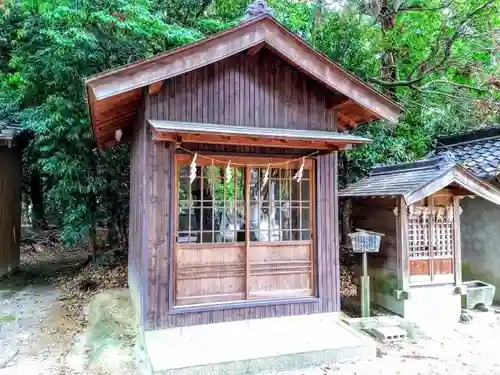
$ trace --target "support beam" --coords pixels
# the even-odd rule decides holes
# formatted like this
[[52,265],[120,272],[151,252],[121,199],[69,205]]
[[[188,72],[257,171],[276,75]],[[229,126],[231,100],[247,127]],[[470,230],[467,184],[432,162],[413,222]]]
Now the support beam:
[[260,52],[265,45],[265,43],[260,43],[251,47],[247,50],[247,55],[252,56],[253,56]]
[[164,81],[161,81],[150,84],[148,87],[148,94],[151,95],[157,95],[161,90],[163,86]]
[[357,123],[350,118],[343,114],[339,112],[338,113],[339,119],[340,119],[342,123],[344,123],[349,126],[354,128],[357,127]]
[[261,138],[238,136],[206,135],[208,134],[182,134],[154,131],[152,140],[157,141],[191,143],[216,144],[237,145],[264,147],[291,148],[326,150],[333,151],[341,149],[345,150],[350,148],[351,144],[342,142],[336,143],[325,141],[291,140],[287,139]]
[[344,95],[340,93],[335,94],[328,97],[325,103],[325,107],[328,109],[335,109],[350,101],[350,99]]

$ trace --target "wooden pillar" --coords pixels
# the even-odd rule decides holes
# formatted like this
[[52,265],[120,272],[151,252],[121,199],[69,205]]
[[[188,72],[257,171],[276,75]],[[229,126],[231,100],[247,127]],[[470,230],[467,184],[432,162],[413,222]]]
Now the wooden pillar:
[[463,198],[459,196],[455,196],[453,199],[453,222],[454,227],[453,231],[454,239],[454,265],[455,281],[455,285],[461,285],[462,281],[462,257],[461,240],[460,217],[462,210],[460,206],[460,200]]
[[397,201],[397,205],[395,209],[396,218],[397,250],[397,260],[398,288],[403,291],[408,291],[409,285],[409,273],[408,250],[408,206],[401,196]]

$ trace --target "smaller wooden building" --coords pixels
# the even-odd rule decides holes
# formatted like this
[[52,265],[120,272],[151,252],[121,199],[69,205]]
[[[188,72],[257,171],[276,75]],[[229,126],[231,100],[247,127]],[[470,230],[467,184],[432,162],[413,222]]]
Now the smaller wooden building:
[[0,123],[0,277],[11,271],[19,265],[20,251],[21,198],[21,153],[19,148],[15,143],[15,137],[18,129],[13,126],[3,128]]
[[467,196],[478,196],[495,204],[500,204],[500,191],[494,186],[480,179],[455,162],[449,153],[436,157],[411,163],[374,168],[370,176],[351,185],[338,193],[340,197],[351,199],[351,223],[353,227],[371,230],[384,233],[379,253],[369,254],[372,300],[377,304],[406,318],[416,321],[427,319],[445,321],[458,319],[461,311],[462,278],[461,273],[460,200]]

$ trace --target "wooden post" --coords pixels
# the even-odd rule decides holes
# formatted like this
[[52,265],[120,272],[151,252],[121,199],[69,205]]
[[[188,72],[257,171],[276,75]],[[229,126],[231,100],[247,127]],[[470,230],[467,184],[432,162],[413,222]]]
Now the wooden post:
[[427,200],[430,214],[429,215],[429,229],[428,227],[429,239],[428,243],[429,245],[429,266],[430,282],[434,282],[434,254],[435,236],[434,234],[435,230],[434,226],[435,220],[433,209],[434,209],[434,202],[432,197],[428,197]]
[[398,198],[397,205],[395,209],[396,219],[397,247],[397,254],[398,284],[398,288],[403,291],[408,291],[409,283],[409,272],[408,249],[408,208],[403,198]]
[[462,284],[462,256],[461,243],[460,220],[460,216],[461,212],[460,201],[463,198],[459,196],[453,196],[453,221],[454,229],[453,227],[454,243],[454,262],[455,284],[458,286]]
[[369,281],[367,261],[367,253],[363,251],[362,256],[362,261],[363,275],[361,279],[361,317],[370,317],[370,292]]

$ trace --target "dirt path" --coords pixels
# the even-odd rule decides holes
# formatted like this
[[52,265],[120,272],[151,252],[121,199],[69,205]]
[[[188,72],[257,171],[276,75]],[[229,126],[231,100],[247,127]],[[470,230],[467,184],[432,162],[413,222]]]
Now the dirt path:
[[61,373],[61,367],[75,332],[73,325],[64,317],[59,299],[59,293],[52,283],[53,279],[59,275],[70,274],[79,260],[71,257],[58,262],[50,260],[23,265],[22,269],[5,278],[0,281],[0,349],[0,375],[22,374],[27,375],[55,375]]
[[56,341],[52,340],[47,326],[59,306],[57,290],[49,286],[34,286],[30,285],[13,293],[10,297],[3,299],[0,305],[0,348],[0,375],[17,373],[29,375],[33,374],[53,374],[54,369],[57,364],[59,355]]

